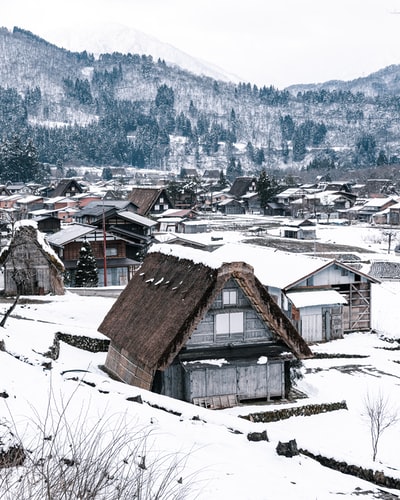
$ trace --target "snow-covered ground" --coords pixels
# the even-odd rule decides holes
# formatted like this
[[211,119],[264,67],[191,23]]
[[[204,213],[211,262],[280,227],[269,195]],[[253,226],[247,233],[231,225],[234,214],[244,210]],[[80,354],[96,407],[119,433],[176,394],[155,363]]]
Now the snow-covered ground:
[[[389,476],[400,478],[398,447],[400,440],[400,423],[389,427],[383,434],[379,444],[377,460],[373,463],[368,423],[365,418],[365,398],[381,394],[389,400],[392,411],[400,411],[400,354],[399,343],[389,339],[400,339],[398,317],[385,318],[385,336],[375,333],[353,333],[340,340],[313,346],[313,352],[358,356],[312,359],[304,362],[298,388],[308,396],[293,403],[278,403],[277,407],[346,401],[348,409],[304,417],[295,417],[268,424],[254,423],[239,416],[273,409],[271,405],[242,406],[218,411],[208,410],[132,387],[111,379],[101,370],[106,354],[83,351],[61,341],[59,358],[53,361],[51,370],[42,365],[50,360],[42,355],[52,346],[55,332],[104,338],[96,329],[116,299],[100,297],[84,297],[69,293],[60,297],[35,297],[17,306],[5,327],[0,330],[0,340],[4,341],[6,352],[0,351],[0,424],[5,423],[26,443],[31,443],[37,434],[36,424],[39,417],[44,421],[50,410],[66,411],[72,429],[82,426],[82,414],[86,422],[111,422],[117,415],[125,419],[126,429],[142,429],[151,432],[147,445],[149,455],[170,453],[186,457],[180,473],[182,488],[190,481],[191,489],[186,498],[210,499],[265,500],[292,499],[305,500],[359,497],[367,499],[382,498],[381,491],[390,491],[388,498],[400,498],[400,490],[387,490],[357,478],[334,471],[303,455],[288,458],[276,455],[277,442],[295,439],[299,447],[324,456],[384,472]],[[385,244],[370,240],[367,231],[347,227],[323,228],[324,239],[360,245],[383,256],[386,251]],[[250,431],[268,432],[269,441],[251,442],[246,437]],[[141,394],[143,405],[126,400]],[[393,305],[398,299],[396,284],[392,284]],[[0,432],[0,444],[6,442],[6,434]],[[1,314],[10,304],[0,303]],[[4,496],[1,487],[5,487],[0,478],[0,497]],[[132,457],[139,463],[141,457]],[[379,292],[374,299],[379,301]]]

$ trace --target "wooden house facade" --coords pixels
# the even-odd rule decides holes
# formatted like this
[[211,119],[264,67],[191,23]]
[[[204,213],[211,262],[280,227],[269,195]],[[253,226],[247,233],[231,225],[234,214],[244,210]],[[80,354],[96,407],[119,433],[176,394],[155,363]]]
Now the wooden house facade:
[[[101,324],[99,330],[111,339],[105,367],[110,373],[124,382],[172,397],[208,407],[222,406],[245,400],[287,398],[290,388],[290,360],[312,356],[307,345],[290,322],[254,275],[253,268],[241,262],[212,266],[187,258],[151,251],[145,259],[142,266],[123,291]],[[189,254],[202,255],[206,252],[192,250]]]
[[83,242],[88,242],[90,245],[97,264],[98,272],[98,286],[117,286],[126,285],[131,278],[135,269],[139,266],[140,262],[134,259],[127,257],[126,249],[127,245],[125,239],[109,233],[95,226],[80,224],[69,224],[58,232],[48,236],[48,242],[63,262],[68,276],[68,286],[75,286],[75,275],[81,247]]

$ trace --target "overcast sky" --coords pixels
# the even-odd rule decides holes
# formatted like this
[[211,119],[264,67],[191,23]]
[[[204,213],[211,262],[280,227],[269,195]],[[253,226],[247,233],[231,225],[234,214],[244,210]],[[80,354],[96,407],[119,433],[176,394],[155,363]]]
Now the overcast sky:
[[86,24],[112,22],[129,26],[169,43],[191,55],[213,63],[227,71],[236,74],[244,81],[262,85],[273,85],[280,88],[297,83],[314,83],[335,79],[347,80],[367,75],[388,65],[400,63],[400,0],[180,0],[0,0],[0,24],[9,28],[16,26],[26,29],[50,41],[55,28],[67,28],[72,32]]

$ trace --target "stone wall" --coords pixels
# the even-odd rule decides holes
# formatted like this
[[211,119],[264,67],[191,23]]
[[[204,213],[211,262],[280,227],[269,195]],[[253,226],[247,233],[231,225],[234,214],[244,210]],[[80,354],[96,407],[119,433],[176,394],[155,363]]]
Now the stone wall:
[[345,474],[348,474],[370,482],[379,486],[382,486],[393,489],[400,489],[400,479],[394,478],[387,476],[381,471],[363,468],[359,466],[348,464],[343,461],[338,461],[334,459],[325,457],[321,455],[315,455],[307,450],[303,449],[299,449],[299,453],[303,454],[317,461],[324,466],[341,472]]
[[341,402],[303,405],[303,406],[287,408],[275,409],[274,410],[256,413],[251,413],[247,415],[241,415],[240,417],[257,423],[262,422],[264,423],[269,422],[274,422],[290,418],[294,416],[309,416],[327,412],[348,409],[345,401]]
[[107,352],[110,341],[107,339],[94,338],[90,337],[73,335],[60,332],[56,332],[56,338],[60,341],[62,341],[74,347],[84,350],[92,352]]

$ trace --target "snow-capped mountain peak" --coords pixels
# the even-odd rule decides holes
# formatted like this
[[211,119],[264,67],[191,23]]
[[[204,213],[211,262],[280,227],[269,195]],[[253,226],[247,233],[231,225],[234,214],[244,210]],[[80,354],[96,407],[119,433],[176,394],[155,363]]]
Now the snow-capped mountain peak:
[[173,64],[196,74],[208,76],[218,80],[229,81],[237,83],[244,80],[237,76],[227,72],[213,64],[191,56],[183,51],[152,36],[130,27],[115,23],[86,26],[75,25],[74,30],[68,29],[47,30],[45,37],[48,41],[71,51],[86,51],[97,56],[103,53],[111,53],[116,52],[152,55],[154,59],[161,59],[168,63]]

